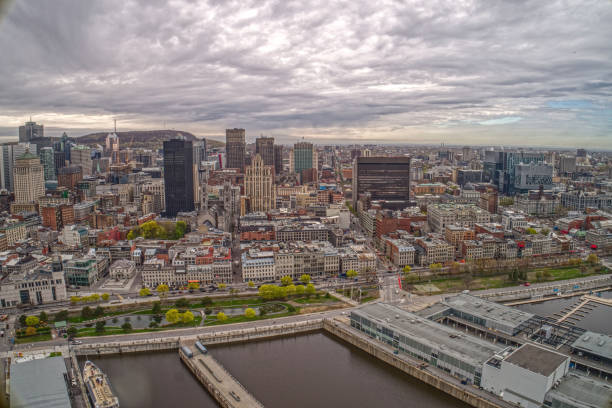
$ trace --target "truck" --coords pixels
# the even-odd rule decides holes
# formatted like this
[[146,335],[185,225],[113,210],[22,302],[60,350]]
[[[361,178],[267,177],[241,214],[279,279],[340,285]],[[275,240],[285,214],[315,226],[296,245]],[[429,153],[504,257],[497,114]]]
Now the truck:
[[195,344],[196,348],[203,354],[207,354],[208,352],[206,348],[200,341],[196,341]]
[[186,346],[181,346],[181,349],[184,354],[189,358],[192,358],[193,356],[193,354],[190,348]]

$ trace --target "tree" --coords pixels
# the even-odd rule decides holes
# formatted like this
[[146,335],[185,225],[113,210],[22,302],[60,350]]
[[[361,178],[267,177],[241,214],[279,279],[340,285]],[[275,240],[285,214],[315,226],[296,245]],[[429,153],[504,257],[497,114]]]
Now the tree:
[[[296,286],[297,285],[291,284],[285,287],[287,296],[291,296],[296,294]],[[300,285],[298,286],[302,286],[302,287],[304,286]]]
[[77,296],[71,296],[70,299],[71,304],[73,304],[73,305],[77,303],[81,300],[81,298]]
[[152,312],[154,315],[159,314],[162,312],[161,306],[161,302],[157,301],[155,303],[154,301],[152,308]]
[[351,269],[347,271],[346,274],[348,278],[353,278],[357,276],[358,274],[358,272],[352,269]]
[[130,230],[127,235],[127,240],[132,240],[136,237],[134,231],[135,230]]
[[245,317],[250,319],[256,316],[256,314],[255,310],[251,308],[247,308],[244,313]]
[[41,322],[47,322],[48,320],[48,316],[46,312],[42,311],[41,312],[38,317]]
[[409,273],[410,275],[411,270],[412,270],[411,266],[407,265],[405,265],[403,269],[403,272],[406,277]]
[[431,263],[429,267],[432,272],[439,272],[442,268],[442,264],[440,263]]
[[196,319],[191,311],[187,311],[181,314],[181,322],[184,324],[189,324],[191,323]]
[[290,285],[293,281],[291,277],[287,275],[281,277],[281,284],[284,286]]
[[469,289],[471,284],[473,281],[473,276],[471,272],[465,273],[462,277],[463,282],[467,290],[468,289]]
[[530,235],[534,235],[538,233],[537,232],[534,228],[530,227],[526,229],[526,233]]
[[125,333],[130,332],[132,330],[132,326],[130,322],[125,322],[121,327]]
[[109,300],[110,296],[108,293],[103,293],[101,296],[102,300],[107,301]]
[[144,297],[149,296],[151,293],[149,288],[141,288],[139,292],[139,296]]
[[274,297],[274,285],[266,284],[259,286],[259,295],[262,299],[267,300],[272,300]]
[[276,299],[282,299],[286,297],[287,295],[287,291],[286,287],[282,286],[277,286],[273,285],[273,294],[274,294],[273,298]]
[[63,310],[55,314],[54,319],[55,322],[64,321],[68,319],[68,312],[67,310]]
[[179,311],[176,309],[171,309],[166,312],[165,317],[168,322],[172,324],[174,324],[180,321],[181,317]]
[[40,323],[40,319],[38,317],[34,316],[28,316],[25,320],[26,325],[29,326],[36,326]]
[[165,297],[167,294],[169,290],[169,289],[168,285],[165,284],[161,284],[157,286],[156,291],[157,291],[159,296],[161,297]]
[[220,290],[224,290],[226,288],[226,284],[224,283],[220,283],[218,286],[218,287]]
[[95,308],[93,313],[94,317],[102,317],[104,314],[104,309],[100,306],[99,306]]
[[75,337],[78,332],[78,330],[76,326],[71,326],[67,329],[67,333],[69,337]]
[[201,304],[206,307],[207,306],[211,306],[213,304],[213,300],[210,297],[206,296],[201,299]]
[[542,271],[538,271],[535,273],[536,281],[540,282],[541,280],[542,282],[543,276],[543,275]]
[[199,283],[195,282],[189,282],[188,284],[188,288],[190,291],[197,290],[201,287],[200,286]]
[[36,334],[37,333],[37,329],[34,327],[30,326],[26,328],[25,333],[26,336],[31,336]]
[[185,298],[180,298],[176,300],[175,305],[179,308],[186,308],[190,306],[190,305],[189,301]]
[[95,332],[98,333],[102,333],[105,331],[105,327],[106,323],[104,320],[99,320],[101,321],[97,321],[95,325]]
[[586,262],[593,266],[599,263],[599,260],[597,255],[592,253],[593,254],[589,254],[586,260]]
[[297,285],[296,287],[295,285],[296,295],[300,296],[304,294],[305,292],[305,287],[302,285]]
[[308,297],[314,295],[316,292],[315,286],[313,284],[309,283],[310,284],[306,285],[305,292]]
[[305,284],[306,284],[310,283],[311,279],[310,275],[306,274],[302,274],[300,278],[300,281]]
[[255,285],[253,281],[249,281],[248,283],[248,287],[251,288],[253,288]]
[[24,314],[19,317],[19,322],[21,326],[26,326],[26,322],[27,316]]
[[217,316],[217,320],[222,322],[227,320],[228,318],[226,314],[222,312],[218,312],[216,318]]
[[540,233],[541,234],[547,236],[550,232],[550,230],[545,228],[541,230]]
[[100,296],[101,295],[93,293],[95,294],[90,295],[88,298],[91,302],[98,302],[100,300]]

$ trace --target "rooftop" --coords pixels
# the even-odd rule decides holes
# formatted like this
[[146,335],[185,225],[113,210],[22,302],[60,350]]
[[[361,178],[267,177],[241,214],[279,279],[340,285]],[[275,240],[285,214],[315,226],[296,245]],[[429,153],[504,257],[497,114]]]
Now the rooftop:
[[561,365],[570,358],[568,356],[534,345],[526,343],[511,354],[504,360],[507,362],[513,364],[533,372],[541,374],[545,376],[549,376]]
[[377,322],[378,324],[389,327],[396,331],[421,340],[424,344],[428,344],[441,350],[446,354],[462,360],[470,362],[475,365],[481,365],[492,356],[502,351],[502,347],[488,342],[424,318],[391,305],[383,303],[375,303],[355,309],[350,313],[357,313]]
[[67,372],[63,357],[50,357],[11,365],[10,385],[11,395],[11,408],[35,408],[39,407],[52,408],[70,408],[71,406],[64,377]]
[[608,335],[587,331],[574,342],[570,347],[612,360],[612,337]]
[[612,400],[612,386],[608,383],[593,378],[580,375],[571,372],[559,385],[551,390],[547,395],[546,399],[552,399],[565,402],[569,406],[596,408],[609,408]]
[[516,327],[527,321],[536,315],[529,313],[497,303],[489,301],[467,294],[460,294],[444,299],[443,303],[452,308],[459,311],[483,318],[487,320],[493,320],[507,326]]

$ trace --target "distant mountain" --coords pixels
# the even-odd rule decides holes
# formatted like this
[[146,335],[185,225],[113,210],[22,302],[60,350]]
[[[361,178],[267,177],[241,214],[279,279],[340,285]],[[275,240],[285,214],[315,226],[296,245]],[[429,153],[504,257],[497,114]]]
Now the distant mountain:
[[[117,132],[120,148],[132,147],[133,148],[148,148],[157,149],[162,148],[164,140],[169,140],[181,136],[186,140],[191,141],[201,140],[194,135],[188,132],[172,130],[152,130],[150,131],[135,131]],[[98,132],[81,136],[76,139],[79,143],[89,145],[99,144],[104,145],[107,136],[109,132]],[[207,145],[209,148],[223,146],[223,142],[207,139]]]

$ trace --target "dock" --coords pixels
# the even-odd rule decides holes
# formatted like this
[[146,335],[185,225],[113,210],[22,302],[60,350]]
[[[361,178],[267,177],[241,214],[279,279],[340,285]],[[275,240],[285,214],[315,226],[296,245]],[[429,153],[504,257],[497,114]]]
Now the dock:
[[612,306],[612,299],[607,299],[601,298],[594,296],[586,295],[581,297],[580,302],[569,311],[560,317],[556,322],[560,323],[568,319],[571,319],[574,314],[576,314],[579,316],[583,316],[578,313],[581,309],[591,302],[605,305]]
[[219,404],[222,407],[238,408],[243,407],[259,407],[263,408],[263,405],[251,394],[218,362],[214,358],[210,352],[203,354],[195,347],[195,340],[190,340],[181,340],[180,345],[188,347],[193,352],[193,357],[187,356],[180,347],[179,350],[179,355],[181,359],[198,380],[202,383],[212,396]]

